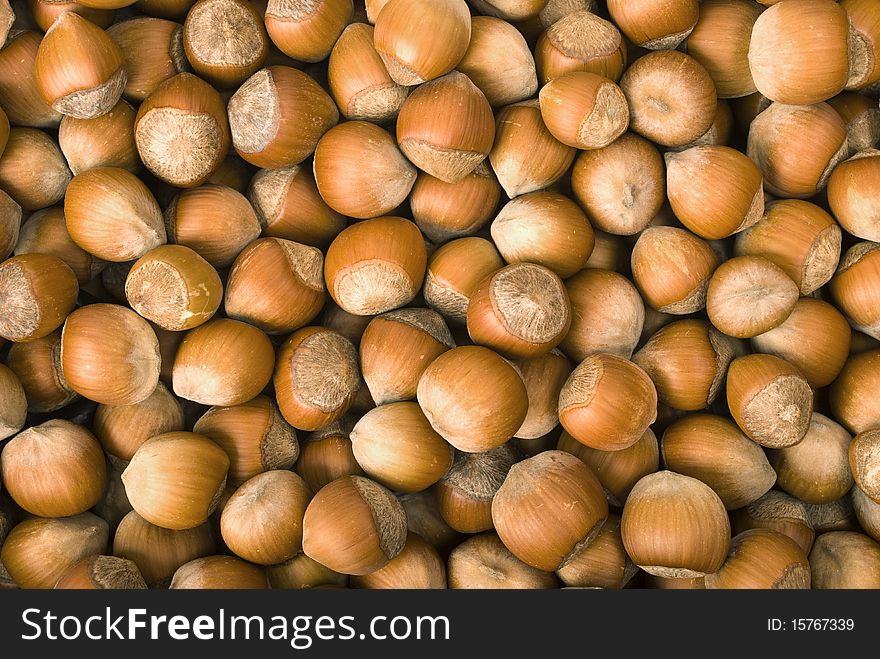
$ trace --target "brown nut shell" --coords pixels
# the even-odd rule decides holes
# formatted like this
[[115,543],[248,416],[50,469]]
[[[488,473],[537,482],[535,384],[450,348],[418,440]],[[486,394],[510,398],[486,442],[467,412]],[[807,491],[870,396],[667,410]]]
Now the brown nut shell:
[[[657,407],[657,391],[649,376],[637,365],[621,357],[607,353],[591,353],[577,366],[562,389],[559,398],[559,414],[561,424],[572,437],[590,447],[601,450],[620,450],[633,446],[656,419]],[[627,405],[623,406],[613,401],[625,400]]]
[[727,513],[721,500],[713,490],[699,480],[669,471],[661,471],[642,478],[632,490],[624,506],[621,521],[621,532],[624,545],[633,562],[650,574],[668,578],[697,577],[716,572],[724,563],[730,542],[730,526]]
[[[466,346],[452,349],[437,357],[421,376],[417,389],[418,401],[433,428],[453,446],[466,452],[481,452],[500,446],[514,435],[525,420],[528,408],[528,398],[526,389],[517,371],[493,351],[479,346]],[[461,391],[470,391],[468,396],[459,395]]]
[[565,565],[584,547],[588,546],[595,538],[608,516],[608,506],[598,479],[584,463],[568,453],[553,450],[544,452],[513,465],[492,503],[492,517],[497,532],[507,548],[522,561],[536,568],[549,571],[556,570]]

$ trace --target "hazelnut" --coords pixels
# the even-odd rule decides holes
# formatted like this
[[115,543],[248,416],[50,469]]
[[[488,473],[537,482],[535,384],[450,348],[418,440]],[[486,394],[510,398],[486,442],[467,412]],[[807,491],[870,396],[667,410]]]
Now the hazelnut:
[[289,333],[309,323],[317,316],[324,304],[325,296],[323,277],[323,255],[319,249],[280,238],[264,238],[250,243],[237,257],[229,273],[224,298],[224,308],[229,317],[247,322],[271,334]]
[[466,52],[456,68],[469,77],[483,93],[493,107],[504,106],[531,98],[538,90],[535,60],[524,37],[514,25],[493,16],[474,16],[471,20],[471,38]]
[[93,279],[103,268],[105,264],[99,259],[90,254],[74,243],[67,229],[63,208],[59,207],[52,207],[32,214],[21,228],[19,239],[15,247],[15,254],[41,253],[56,256],[66,263],[75,274],[80,285],[83,286]]
[[230,319],[215,319],[189,331],[180,345],[175,356],[173,371],[173,390],[178,396],[205,405],[237,405],[255,398],[271,380],[274,363],[274,349],[267,336],[260,330],[246,323]]
[[8,492],[15,502],[29,513],[43,517],[66,517],[86,512],[101,499],[107,480],[107,470],[101,446],[89,431],[73,423],[57,418],[23,431],[7,442],[2,451],[2,478]]
[[[90,7],[74,0],[63,0],[59,2],[53,2],[49,0],[31,0],[27,3],[32,14],[33,20],[42,31],[46,32],[57,19],[64,13],[71,11],[76,13],[103,29],[108,28],[115,18],[115,9]],[[131,4],[126,0],[117,0],[117,4]],[[93,5],[102,5],[110,3],[92,2]],[[0,37],[3,33],[2,28],[0,28]],[[0,15],[4,11],[0,9]]]
[[750,338],[771,330],[785,322],[792,312],[799,298],[799,288],[779,266],[760,256],[745,255],[732,258],[719,265],[712,276],[706,293],[706,311],[713,325],[727,335],[739,338]]
[[42,36],[38,32],[24,31],[8,40],[0,53],[0,97],[5,112],[13,125],[40,128],[57,127],[62,117],[60,113],[54,109],[43,99],[36,82],[35,67],[36,59]]
[[506,262],[512,264],[528,262],[546,267],[563,279],[570,277],[583,268],[593,249],[594,239],[592,228],[583,212],[576,203],[562,195],[549,192],[536,192],[523,195],[508,202],[496,216],[491,226],[492,239]]
[[876,428],[858,433],[848,447],[849,465],[856,484],[862,492],[876,502],[880,504],[880,432]]
[[542,119],[538,99],[534,99],[507,106],[497,113],[495,137],[488,159],[501,186],[509,198],[544,189],[556,182],[566,173],[575,157],[576,150],[559,142],[547,129]]
[[596,228],[612,234],[623,235],[633,235],[643,230],[659,212],[665,200],[665,177],[663,159],[651,143],[632,133],[627,133],[606,147],[580,153],[574,165],[571,183],[574,195],[584,209],[592,225]]
[[[847,13],[840,5],[822,0],[798,0],[778,3],[766,10],[757,18],[752,31],[748,56],[751,73],[758,91],[771,100],[792,105],[809,105],[829,99],[839,93],[847,83],[849,72],[848,49],[849,31]],[[811,57],[802,57],[804,52],[809,52]]]
[[56,142],[44,132],[33,128],[13,127],[9,132],[8,141],[0,159],[0,186],[23,211],[34,211],[51,206],[59,202],[65,195],[65,190],[71,180],[71,173]]
[[[409,93],[409,88],[394,81],[374,45],[374,28],[362,23],[350,23],[336,40],[329,57],[327,77],[329,89],[341,112],[348,119],[382,123],[396,118],[401,106]],[[324,1],[321,6],[326,7],[334,3]]]
[[269,587],[265,567],[251,564],[236,557],[218,555],[197,558],[181,566],[175,571],[170,583],[170,589],[194,589],[198,590],[213,589],[227,590],[232,589],[265,589]]
[[789,447],[768,451],[769,460],[778,475],[778,486],[787,492],[808,504],[827,504],[838,500],[849,492],[853,484],[853,473],[850,469],[849,458],[853,438],[843,427],[824,415],[814,412],[807,433],[799,443]]
[[880,151],[872,148],[859,153],[836,166],[828,180],[828,204],[835,218],[848,233],[865,240],[880,241],[880,231],[877,226],[880,215],[880,205],[876,200],[879,191],[878,182],[880,178]]
[[837,268],[840,252],[842,236],[841,229],[830,215],[819,207],[806,201],[786,199],[769,202],[760,221],[736,236],[735,250],[737,255],[751,255],[762,256],[779,266],[800,287],[801,295],[809,295],[829,281]]
[[92,425],[97,438],[108,454],[122,460],[130,460],[143,442],[156,435],[168,432],[184,430],[185,422],[183,408],[175,396],[160,382],[147,398],[137,403],[129,405],[98,405],[95,411]]
[[757,351],[774,355],[786,360],[801,371],[813,389],[828,386],[840,373],[849,355],[851,331],[844,316],[832,305],[827,302],[809,297],[799,298],[788,318],[781,324],[769,331],[752,338],[751,344]]
[[[437,357],[423,373],[417,387],[418,402],[433,428],[447,441],[459,450],[470,452],[484,452],[501,445],[513,436],[521,426],[527,415],[528,405],[527,391],[519,375],[511,365],[491,350],[477,346],[456,347]],[[469,392],[466,397],[460,392]]]
[[109,530],[106,522],[88,511],[75,516],[59,518],[28,517],[10,531],[0,551],[0,560],[14,583],[22,588],[51,589],[68,569],[84,558],[103,553],[107,545]]
[[440,315],[431,310],[412,308],[393,311],[374,317],[364,331],[360,344],[360,360],[363,377],[374,402],[378,405],[415,398],[419,378],[434,359],[455,345],[448,328]]
[[417,492],[428,488],[440,479],[449,469],[453,460],[453,449],[432,427],[416,402],[396,402],[380,406],[366,413],[355,425],[350,435],[354,456],[366,475],[396,492]]
[[[621,357],[608,353],[591,353],[576,367],[563,387],[559,397],[559,415],[561,424],[574,439],[590,447],[601,450],[622,450],[635,444],[656,419],[657,393],[654,385],[649,376],[637,365]],[[613,401],[627,400],[626,406],[621,406]]]
[[488,277],[502,268],[503,262],[494,244],[482,238],[468,237],[451,241],[441,247],[431,255],[427,268],[423,291],[424,298],[427,304],[451,322],[462,324],[466,323],[469,299],[478,285]]
[[626,96],[630,110],[630,126],[633,131],[654,142],[669,147],[685,145],[697,139],[710,128],[716,114],[717,100],[714,82],[702,65],[694,59],[678,51],[664,50],[651,53],[636,60],[626,71],[620,80],[620,88]]
[[354,419],[344,416],[339,419],[310,434],[302,444],[300,455],[296,462],[295,470],[306,482],[314,493],[339,477],[347,475],[363,476],[364,472],[354,456],[350,434],[354,424]]
[[316,430],[340,418],[351,406],[361,381],[357,354],[351,342],[336,331],[319,327],[306,327],[292,334],[279,349],[273,380],[278,404],[282,415],[292,426],[305,430]]
[[627,63],[627,47],[617,27],[586,9],[570,13],[551,25],[541,35],[535,48],[535,56],[540,82],[544,84],[569,71],[585,71],[604,76],[613,81],[619,80]]
[[603,487],[610,505],[618,507],[622,507],[634,485],[644,476],[659,471],[659,451],[657,438],[651,429],[647,429],[639,440],[627,448],[618,450],[600,450],[589,447],[576,440],[564,430],[558,441],[557,449],[565,451],[577,457],[593,470]]
[[407,537],[406,515],[402,506],[392,493],[368,478],[357,476],[342,476],[318,491],[307,507],[303,523],[303,551],[311,558],[335,571],[352,575],[368,574],[384,567],[402,552]]
[[697,479],[669,471],[661,471],[644,477],[635,485],[624,505],[621,521],[621,531],[624,547],[634,563],[650,574],[668,578],[687,578],[704,576],[718,571],[724,563],[730,543],[730,526],[727,513],[721,500],[711,488]]
[[667,190],[672,210],[684,226],[705,239],[721,239],[748,228],[760,220],[764,212],[764,199],[761,173],[751,160],[742,153],[732,148],[724,146],[697,146],[678,153],[667,153]]
[[165,210],[164,217],[169,242],[188,247],[217,269],[225,268],[231,265],[242,251],[260,235],[261,227],[252,207],[244,196],[234,189],[221,185],[208,184],[193,189],[181,191],[171,202]]
[[11,368],[0,364],[0,439],[5,439],[18,433],[25,425],[28,409],[28,401],[26,397],[26,391],[20,379]]
[[805,553],[809,553],[816,535],[808,515],[806,506],[802,501],[777,490],[771,490],[757,500],[745,507],[733,512],[731,516],[734,532],[738,534],[748,529],[760,528],[778,531],[793,539]]
[[77,245],[94,256],[108,261],[121,262],[137,259],[166,242],[166,231],[158,204],[146,185],[132,173],[116,167],[101,167],[88,170],[76,176],[69,184],[64,199],[64,215],[69,235]]
[[150,523],[133,510],[125,516],[117,527],[113,541],[113,555],[133,561],[137,566],[145,581],[149,587],[167,587],[175,571],[182,565],[194,559],[214,554],[215,543],[210,526],[206,523],[190,529],[180,530],[166,529]]
[[836,531],[856,531],[860,530],[851,497],[845,496],[836,501],[825,504],[805,504],[808,517],[817,537],[825,533]]
[[851,247],[842,258],[837,272],[830,282],[830,292],[839,309],[847,318],[853,328],[875,338],[880,338],[880,306],[875,295],[880,277],[880,243],[860,242]]
[[620,528],[620,516],[610,515],[596,536],[590,544],[576,552],[569,562],[555,572],[566,587],[619,589],[624,587],[638,571],[627,554],[623,545]]
[[733,98],[746,96],[757,91],[750,69],[748,56],[751,36],[754,25],[762,10],[757,4],[748,0],[705,0],[699,6],[699,17],[686,41],[687,53],[702,64],[713,79],[719,98]]
[[604,269],[584,269],[567,279],[565,285],[572,308],[571,328],[559,346],[564,353],[577,362],[581,361],[593,352],[604,352],[630,358],[638,342],[645,320],[645,306],[636,288],[626,277]]
[[839,4],[846,12],[849,25],[848,41],[849,51],[849,74],[846,85],[847,89],[863,89],[870,88],[880,80],[880,67],[878,67],[878,56],[880,56],[880,24],[871,2],[863,0],[844,0]]
[[266,29],[273,43],[284,53],[294,59],[305,62],[316,62],[326,59],[343,30],[350,21],[353,13],[353,0],[321,0],[316,3],[290,3],[283,0],[269,0],[264,16]]
[[812,586],[817,589],[875,589],[880,587],[880,544],[860,533],[843,531],[826,533],[818,537],[809,555],[809,561],[812,573]]
[[625,0],[608,0],[608,10],[612,19],[633,43],[640,47],[652,50],[675,49],[693,30],[701,13],[698,0],[649,0],[634,4]]
[[729,419],[711,414],[692,414],[674,422],[664,431],[660,445],[660,453],[665,467],[677,473],[696,478],[710,486],[718,495],[729,511],[748,505],[761,497],[775,484],[777,476],[760,446],[751,440]]
[[69,388],[77,393],[98,403],[109,405],[131,405],[141,402],[152,394],[158,383],[161,357],[155,332],[145,320],[129,309],[118,305],[101,303],[79,308],[68,316],[62,329],[60,358],[63,376]]
[[297,165],[314,152],[320,138],[337,123],[339,116],[338,110],[329,95],[307,74],[287,66],[273,66],[259,70],[249,77],[229,100],[228,111],[233,145],[238,155],[251,164],[265,168],[279,168]]
[[[786,105],[774,102],[751,122],[748,133],[747,155],[758,166],[764,177],[764,187],[767,192],[782,197],[804,199],[812,197],[824,189],[829,177],[836,165],[847,157],[847,130],[842,118],[826,102],[812,105]],[[796,0],[800,2],[813,3],[817,0]],[[827,4],[825,0],[818,0],[822,4]]]
[[700,310],[705,306],[709,281],[719,262],[719,257],[708,243],[686,230],[674,227],[657,226],[645,229],[639,236],[631,255],[633,278],[646,303],[656,310],[665,313],[685,315]]
[[130,590],[148,588],[136,564],[129,560],[112,556],[97,555],[85,558],[72,566],[63,574],[53,588],[58,589],[93,590],[113,589]]
[[268,54],[268,39],[263,18],[256,8],[247,0],[198,0],[188,11],[183,27],[183,43],[187,59],[197,75],[220,87],[232,87],[242,83],[262,66]]
[[415,533],[408,532],[404,546],[400,554],[383,567],[366,575],[355,576],[351,577],[351,586],[355,588],[382,589],[446,589],[446,567],[437,550]]
[[67,264],[57,257],[47,254],[32,253],[14,256],[0,263],[0,304],[4,309],[4,313],[0,318],[0,337],[13,341],[21,342],[45,337],[62,325],[68,315],[75,307],[79,290],[76,276]]
[[346,225],[344,218],[328,206],[321,197],[310,169],[298,166],[288,168],[259,170],[250,181],[247,195],[262,228],[262,236],[275,237],[325,249]]
[[861,94],[846,92],[828,100],[828,104],[841,116],[847,127],[847,145],[850,153],[857,153],[864,150],[876,148],[880,142],[880,109],[868,97]]
[[[156,87],[141,104],[135,122],[135,139],[139,155],[147,169],[162,181],[177,187],[195,187],[207,180],[218,168],[228,153],[231,139],[225,104],[216,90],[207,83],[192,74],[183,72],[167,79]],[[210,3],[216,0],[201,0]]]
[[629,109],[626,98],[618,86],[603,76],[583,71],[573,71],[553,79],[540,90],[539,100],[543,119],[549,131],[561,142],[569,146],[586,150],[605,147],[613,142],[626,131],[629,123]]
[[734,357],[737,349],[736,343],[703,320],[686,319],[670,323],[658,330],[632,358],[633,362],[645,371],[654,383],[660,402],[678,410],[693,411],[703,409],[711,405],[718,395],[730,364]]
[[309,557],[303,553],[299,553],[292,558],[282,563],[267,567],[267,573],[271,589],[306,589],[331,584],[344,588],[348,582],[348,576],[329,569]]
[[289,469],[297,459],[299,448],[296,432],[283,418],[272,400],[265,396],[260,395],[250,401],[233,406],[224,407],[214,406],[196,421],[192,431],[210,438],[224,449],[230,458],[228,482],[233,485],[238,485],[265,471],[275,469]]
[[[469,9],[463,0],[391,0],[386,2],[376,17],[374,39],[375,47],[385,64],[392,79],[400,85],[416,85],[438,78],[454,69],[466,52],[471,36],[471,18]],[[422,29],[428,25],[432,26],[430,30]]]
[[523,562],[542,570],[552,571],[564,566],[596,537],[608,515],[608,505],[601,486],[594,473],[582,462],[567,452],[552,450],[514,464],[492,502],[492,519],[499,536],[506,547]]
[[851,494],[854,510],[860,525],[868,535],[876,541],[880,538],[880,505],[872,499],[859,488],[853,487]]
[[189,69],[183,45],[183,27],[178,23],[160,18],[143,17],[126,20],[115,24],[107,28],[107,33],[119,47],[122,54],[127,75],[123,96],[132,102],[143,102],[162,82]]
[[457,546],[450,555],[447,568],[449,589],[546,589],[558,587],[558,581],[552,572],[540,570],[529,565],[519,559],[506,547],[495,533],[487,533],[471,537]]
[[[8,366],[15,374],[20,382],[22,394],[26,399],[27,411],[35,413],[44,413],[57,411],[75,399],[78,395],[70,389],[63,375],[60,361],[61,341],[61,331],[57,330],[45,337],[22,343],[15,343],[10,347],[7,359]],[[10,383],[5,387],[11,410],[20,410],[22,399],[16,391],[14,385]],[[20,417],[15,413],[10,427],[15,427],[19,420],[23,425],[25,417],[23,412]]]
[[216,507],[226,484],[226,476],[230,461],[224,450],[206,437],[191,432],[169,432],[152,437],[138,448],[122,475],[126,492],[135,511],[150,523],[172,530],[191,529],[204,523]]
[[829,402],[833,417],[853,433],[859,433],[880,425],[880,401],[875,394],[880,384],[880,350],[873,349],[852,355],[846,362],[838,377],[831,385],[829,392]]
[[483,161],[469,174],[455,183],[447,183],[424,172],[420,172],[412,189],[409,199],[414,221],[427,238],[439,244],[451,239],[476,233],[491,219],[497,207],[501,192],[501,188],[487,161]]
[[467,314],[468,333],[475,343],[487,346],[511,358],[530,358],[546,354],[560,343],[567,333],[571,322],[571,307],[566,290],[560,278],[548,268],[532,263],[516,263],[505,267],[483,280],[473,291],[469,300]]
[[110,111],[119,100],[126,83],[127,76],[122,53],[118,46],[102,29],[74,12],[65,12],[50,26],[37,51],[35,62],[35,82],[44,100],[55,110],[63,114],[82,119],[88,119],[100,116]]
[[556,349],[543,355],[520,360],[513,362],[525,385],[529,400],[529,409],[525,420],[515,435],[517,438],[530,440],[542,437],[549,433],[559,424],[558,407],[559,394],[574,369],[569,360]]
[[813,391],[799,370],[784,360],[771,355],[754,354],[735,358],[728,369],[727,384],[727,401],[733,418],[746,435],[759,444],[769,448],[783,448],[794,445],[801,441],[809,428],[813,409]]
[[718,571],[705,577],[705,585],[707,589],[810,589],[811,569],[807,556],[794,540],[779,532],[767,529],[750,529],[732,538],[727,559]]
[[522,21],[537,16],[541,10],[543,10],[547,4],[547,0],[472,0],[472,3],[479,12],[496,16],[508,21]]
[[290,471],[282,470],[272,470],[254,476],[241,485],[228,500],[223,508],[220,522],[223,541],[239,557],[260,565],[272,565],[288,560],[302,550],[303,518],[311,493],[302,478]]
[[222,295],[222,285],[216,270],[206,261],[190,248],[179,245],[163,245],[148,252],[134,263],[126,279],[125,288],[126,297],[132,308],[145,318],[167,330],[176,331],[188,330],[209,321],[220,306]]
[[134,132],[135,110],[124,101],[121,100],[106,113],[98,117],[87,119],[65,116],[62,120],[59,128],[58,143],[71,171],[75,175],[92,168],[101,167],[118,167],[136,173],[141,167],[135,143]]
[[396,126],[397,141],[400,149],[413,164],[423,171],[448,183],[455,183],[470,173],[488,156],[494,140],[495,128],[492,110],[484,94],[463,73],[453,72],[442,77],[423,84],[411,92],[401,107]]
[[360,315],[375,315],[406,305],[414,299],[423,282],[427,258],[424,241],[416,225],[400,217],[382,217],[354,224],[341,232],[327,250],[324,273],[328,291],[336,303],[346,311]]
[[318,142],[314,156],[314,175],[320,195],[329,207],[340,214],[360,219],[373,218],[387,214],[403,203],[415,183],[416,169],[400,151],[393,137],[383,129],[365,121],[349,121],[338,125],[327,131]]
[[517,461],[517,456],[509,442],[488,451],[480,453],[467,453],[456,450],[454,460],[451,466],[434,488],[439,513],[447,524],[455,530],[464,533],[476,533],[489,530],[494,527],[491,509],[493,499],[504,481],[512,465]]
[[0,190],[0,258],[4,259],[12,253],[19,238],[22,216],[22,208],[8,194]]

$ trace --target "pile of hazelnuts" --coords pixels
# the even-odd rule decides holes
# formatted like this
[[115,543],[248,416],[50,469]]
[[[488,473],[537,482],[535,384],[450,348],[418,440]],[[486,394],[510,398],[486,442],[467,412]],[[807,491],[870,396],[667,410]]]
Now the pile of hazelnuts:
[[0,475],[0,588],[880,588],[880,9],[875,0],[0,0]]

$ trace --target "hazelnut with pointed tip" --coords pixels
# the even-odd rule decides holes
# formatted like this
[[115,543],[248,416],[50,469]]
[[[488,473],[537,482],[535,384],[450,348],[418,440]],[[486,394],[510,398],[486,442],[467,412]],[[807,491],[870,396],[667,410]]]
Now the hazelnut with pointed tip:
[[172,530],[191,529],[204,523],[216,507],[225,487],[229,458],[224,450],[209,439],[195,433],[178,431],[161,434],[149,439],[140,446],[123,472],[122,479],[129,499],[135,511],[150,523]]
[[718,571],[724,563],[731,539],[728,515],[720,498],[710,487],[697,479],[670,471],[661,471],[642,478],[632,490],[624,505],[621,522],[621,534],[625,548],[634,563],[650,574],[662,577],[687,578],[704,576]]
[[565,566],[576,554],[594,540],[608,516],[608,506],[601,485],[593,472],[583,462],[563,451],[551,450],[514,464],[492,502],[492,519],[497,532],[505,546],[523,562],[542,570],[553,571]]
[[402,552],[406,541],[407,519],[402,505],[390,491],[370,479],[359,476],[342,476],[317,492],[307,507],[303,522],[303,551],[311,558],[335,571],[352,575],[365,575],[384,567]]
[[83,119],[98,117],[110,111],[120,98],[126,83],[127,76],[122,53],[118,46],[101,28],[74,12],[66,12],[59,17],[49,29],[40,45],[35,62],[35,81],[42,97],[55,110],[63,114]]

